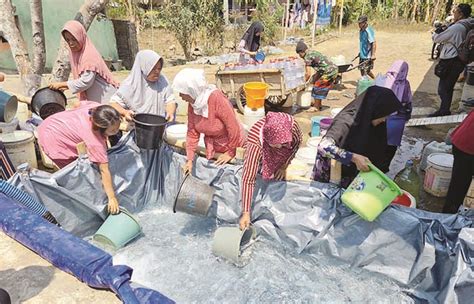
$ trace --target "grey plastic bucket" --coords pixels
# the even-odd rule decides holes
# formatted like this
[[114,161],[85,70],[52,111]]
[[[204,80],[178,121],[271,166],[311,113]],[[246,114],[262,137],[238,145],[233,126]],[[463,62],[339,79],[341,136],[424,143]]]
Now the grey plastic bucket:
[[43,120],[52,115],[65,110],[66,106],[66,97],[63,92],[46,87],[38,90],[32,97],[31,105],[33,112],[40,116]]
[[184,179],[180,186],[178,193],[176,197],[173,209],[175,213],[178,211],[190,214],[192,215],[207,216],[209,210],[212,203],[215,190],[209,185],[203,182],[189,174]]
[[143,113],[135,114],[134,118],[136,134],[135,139],[137,146],[143,149],[158,149],[162,140],[163,135],[167,122],[167,120],[163,117],[158,115]]
[[13,120],[15,116],[17,111],[18,103],[16,96],[12,95],[9,94],[0,90],[0,121],[2,122],[9,123]]
[[240,258],[243,246],[249,243],[256,236],[256,232],[254,228],[250,227],[242,232],[239,227],[235,226],[236,227],[221,227],[216,230],[213,241],[212,247],[212,251],[214,255],[224,258],[233,262],[237,264],[240,262]]

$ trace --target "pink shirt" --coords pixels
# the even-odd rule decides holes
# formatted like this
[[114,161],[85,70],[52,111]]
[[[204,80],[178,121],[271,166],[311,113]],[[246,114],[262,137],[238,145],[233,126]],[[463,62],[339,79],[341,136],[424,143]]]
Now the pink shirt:
[[207,159],[213,158],[215,152],[223,153],[227,152],[230,156],[234,157],[236,153],[236,148],[243,146],[245,139],[244,130],[237,118],[230,102],[220,90],[216,90],[209,96],[208,103],[208,118],[195,114],[191,105],[188,106],[188,129],[186,141],[187,160],[193,160],[194,156],[199,140],[200,134],[205,134],[204,138],[206,147],[206,155]]
[[41,123],[38,129],[38,141],[46,155],[61,168],[75,160],[78,156],[76,145],[82,142],[85,142],[90,161],[97,163],[108,163],[107,153],[106,138],[97,131],[92,131],[92,123],[90,119],[89,110],[101,105],[99,103],[91,102],[83,105],[79,108],[72,110],[60,112],[49,117]]

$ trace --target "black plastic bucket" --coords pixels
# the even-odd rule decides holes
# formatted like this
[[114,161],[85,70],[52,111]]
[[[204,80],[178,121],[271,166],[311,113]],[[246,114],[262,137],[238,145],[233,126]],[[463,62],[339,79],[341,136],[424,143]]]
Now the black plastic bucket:
[[66,104],[66,97],[63,92],[57,90],[53,90],[47,87],[38,90],[32,97],[31,105],[33,112],[40,116],[43,120],[50,116],[54,114],[65,110]]
[[167,122],[167,121],[164,117],[152,114],[141,113],[135,115],[134,118],[136,133],[135,139],[136,143],[140,148],[145,149],[155,149],[159,148]]

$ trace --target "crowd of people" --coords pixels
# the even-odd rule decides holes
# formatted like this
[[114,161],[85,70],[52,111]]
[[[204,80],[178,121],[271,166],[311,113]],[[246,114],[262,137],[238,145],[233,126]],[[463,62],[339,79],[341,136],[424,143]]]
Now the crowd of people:
[[[247,135],[238,119],[228,98],[215,86],[208,83],[203,70],[186,68],[181,70],[170,83],[163,73],[164,59],[152,50],[140,50],[127,78],[119,84],[90,40],[82,24],[76,21],[68,21],[61,32],[69,47],[73,80],[49,84],[51,89],[68,90],[77,95],[80,102],[79,107],[54,114],[44,120],[38,128],[39,144],[47,156],[61,169],[79,158],[77,144],[84,143],[91,162],[97,164],[101,175],[103,188],[108,198],[108,211],[116,214],[119,210],[119,202],[115,194],[107,156],[108,140],[118,135],[121,119],[131,121],[136,113],[147,113],[163,116],[170,122],[175,120],[177,105],[173,92],[177,92],[188,105],[185,174],[191,174],[200,135],[204,135],[207,159],[214,159],[217,166],[228,163],[235,157],[237,148],[244,147],[245,151],[241,186],[242,208],[240,226],[242,230],[250,225],[252,204],[257,176],[259,172],[264,180],[285,180],[287,167],[295,156],[303,137],[300,127],[292,116],[284,113],[270,112],[251,127]],[[330,182],[331,160],[336,160],[342,166],[340,187],[347,187],[359,171],[368,171],[370,162],[384,172],[388,171],[390,163],[400,145],[405,123],[410,118],[412,97],[408,76],[408,63],[399,59],[392,65],[381,82],[359,95],[338,114],[319,145],[312,176],[314,180],[325,183]],[[474,170],[474,147],[468,137],[474,130],[474,115],[472,111],[452,135],[454,162],[453,175],[445,209],[446,212],[456,212],[467,192]],[[312,84],[313,107],[319,112],[338,75],[338,68],[326,55],[311,49],[301,40],[294,50],[306,64],[306,82]],[[458,60],[455,46],[443,48],[441,59],[448,67],[447,75],[440,76],[439,93],[442,101],[438,116],[449,113],[454,83],[464,67]],[[376,50],[375,34],[365,15],[358,19],[360,33],[359,54],[362,74],[374,78],[372,71]],[[471,13],[470,6],[461,3],[454,10],[454,24],[443,33],[433,35],[434,41],[452,41],[459,44],[467,33],[462,23]],[[239,45],[242,60],[254,60],[264,28],[261,22],[254,22],[245,33]],[[19,195],[20,199],[31,205],[32,198]],[[2,181],[0,191],[12,191]],[[44,210],[37,211],[52,220]],[[6,153],[2,146],[2,156]]]

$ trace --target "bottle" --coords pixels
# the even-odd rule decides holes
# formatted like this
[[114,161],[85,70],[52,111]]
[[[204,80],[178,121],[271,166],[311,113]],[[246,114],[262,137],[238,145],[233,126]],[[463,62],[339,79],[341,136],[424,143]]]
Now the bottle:
[[405,169],[398,173],[394,180],[397,185],[402,189],[410,193],[415,198],[417,202],[419,201],[420,181],[420,179],[416,170],[413,160],[408,160],[406,163]]

